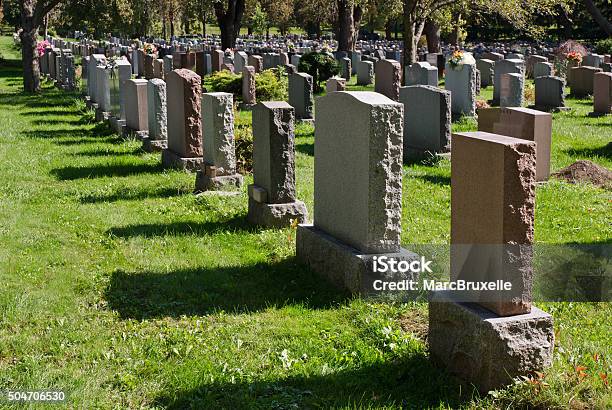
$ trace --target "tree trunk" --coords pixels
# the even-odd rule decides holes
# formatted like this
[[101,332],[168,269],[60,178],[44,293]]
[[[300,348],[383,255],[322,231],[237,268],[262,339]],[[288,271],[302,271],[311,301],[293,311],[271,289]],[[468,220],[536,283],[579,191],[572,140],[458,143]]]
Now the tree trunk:
[[452,46],[458,47],[459,46],[460,38],[460,23],[463,14],[459,13],[455,20],[455,24],[453,28],[453,31],[450,36],[450,42]]
[[440,28],[435,22],[431,20],[427,20],[427,21],[424,27],[424,33],[426,37],[427,41],[428,53],[440,53]]
[[165,14],[162,13],[162,17],[161,21],[162,27],[162,37],[165,41],[167,33],[166,28],[166,19]]
[[38,55],[36,47],[37,43],[37,35],[38,25],[35,20],[35,13],[34,0],[24,0],[21,4],[21,15],[22,31],[20,35],[22,55],[23,79],[24,91],[30,93],[35,93],[41,91],[40,82],[40,72]]
[[171,39],[175,36],[174,21],[173,17],[171,15],[170,20],[170,33]]
[[190,24],[189,20],[187,18],[184,22],[184,30],[186,35],[189,35],[191,31]]
[[404,37],[403,42],[404,48],[403,63],[404,67],[408,66],[418,61],[417,54],[418,46],[418,42],[422,34],[425,24],[425,20],[426,16],[417,16],[417,12],[413,6],[416,1],[414,0],[404,0]]
[[240,32],[241,22],[245,7],[245,0],[227,0],[227,10],[223,5],[221,1],[214,2],[215,13],[221,33],[222,49],[235,48],[236,40]]
[[337,0],[338,10],[338,32],[337,36],[338,46],[338,51],[350,51],[354,50],[354,36],[355,27],[354,23],[353,6],[351,0]]
[[206,25],[206,16],[202,16],[201,20],[202,28],[202,35],[204,38],[207,34]]
[[597,7],[592,0],[584,0],[584,3],[587,10],[591,15],[595,21],[600,27],[605,34],[609,37],[612,36],[612,25],[601,12]]
[[384,28],[385,28],[385,39],[389,41],[392,40],[392,21],[388,20],[387,21]]

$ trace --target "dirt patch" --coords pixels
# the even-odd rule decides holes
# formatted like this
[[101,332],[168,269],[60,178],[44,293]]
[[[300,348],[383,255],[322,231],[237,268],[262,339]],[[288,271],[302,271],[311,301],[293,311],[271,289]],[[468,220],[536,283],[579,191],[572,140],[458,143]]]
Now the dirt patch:
[[404,332],[413,334],[417,338],[421,340],[426,341],[428,332],[428,318],[427,313],[419,310],[415,309],[404,315],[399,318],[399,323],[401,327]]
[[570,183],[589,182],[599,187],[612,190],[612,171],[606,168],[589,161],[584,160],[580,160],[553,174],[557,178],[565,180]]

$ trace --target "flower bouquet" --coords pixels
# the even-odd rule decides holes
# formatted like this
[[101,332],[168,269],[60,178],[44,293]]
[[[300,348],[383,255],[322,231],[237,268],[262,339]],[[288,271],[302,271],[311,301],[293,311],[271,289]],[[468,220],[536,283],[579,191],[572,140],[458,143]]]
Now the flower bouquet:
[[39,57],[43,56],[45,52],[45,49],[50,46],[50,43],[46,40],[41,41],[37,42],[37,46],[36,46],[38,54]]
[[156,53],[157,51],[156,47],[153,44],[149,43],[144,43],[143,48],[144,53],[150,55],[152,55]]
[[471,53],[465,52],[461,50],[455,50],[452,54],[448,61],[449,64],[452,69],[458,71],[462,71],[463,65],[468,64],[475,64],[475,60]]

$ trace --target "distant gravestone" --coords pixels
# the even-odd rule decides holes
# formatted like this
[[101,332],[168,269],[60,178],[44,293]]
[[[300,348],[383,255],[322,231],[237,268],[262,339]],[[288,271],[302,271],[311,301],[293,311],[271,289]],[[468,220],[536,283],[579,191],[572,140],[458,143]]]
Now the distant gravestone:
[[544,62],[536,62],[533,68],[533,78],[537,78],[543,76],[553,76],[554,70],[553,64],[552,63]]
[[602,55],[596,54],[589,54],[585,56],[584,55],[582,62],[582,66],[587,66],[591,67],[600,68],[602,63],[604,62],[604,58]]
[[524,78],[522,74],[518,73],[501,74],[500,95],[500,107],[520,107],[523,105],[524,97]]
[[496,62],[504,59],[504,55],[500,53],[494,52],[486,52],[481,55],[482,60],[483,59],[487,59]]
[[241,187],[243,182],[243,177],[236,172],[236,159],[234,137],[234,124],[233,95],[229,93],[203,93],[202,98],[202,119],[203,141],[204,161],[201,169],[197,171],[195,192],[226,189],[232,187]]
[[480,83],[481,87],[485,88],[493,85],[494,81],[494,66],[495,62],[493,60],[483,59],[478,59],[476,62],[476,66],[480,73]]
[[261,56],[257,55],[250,55],[249,58],[248,65],[254,67],[256,73],[260,73],[263,69],[263,59]]
[[404,77],[406,86],[417,85],[421,85],[438,86],[438,69],[426,62],[417,62],[405,68],[405,72]]
[[612,73],[606,72],[601,72],[594,74],[594,86],[593,99],[594,113],[598,115],[606,115],[612,113]]
[[403,143],[405,159],[428,152],[435,153],[448,152],[450,148],[451,126],[451,92],[433,86],[417,85],[400,88],[400,101],[404,106],[404,134]]
[[129,129],[134,132],[148,132],[148,118],[147,95],[147,80],[143,79],[130,79],[125,82],[126,87],[125,98],[126,124]]
[[341,68],[341,75],[346,81],[350,81],[352,72],[352,66],[351,59],[347,57],[345,57],[339,60]]
[[[534,78],[536,77],[534,71],[535,65],[538,63],[547,63],[548,61],[549,60],[545,57],[540,55],[531,55],[527,57],[526,64],[526,70],[525,74],[527,78]],[[548,74],[551,75],[553,74]]]
[[602,71],[601,69],[589,66],[582,66],[570,69],[571,85],[571,95],[577,98],[582,98],[593,95],[593,89],[594,75],[597,73]]
[[494,70],[494,86],[493,105],[500,105],[501,80],[502,75],[506,74],[515,73],[524,76],[524,61],[517,59],[506,59],[495,62]]
[[167,111],[166,84],[163,80],[157,78],[149,80],[147,88],[148,126],[148,136],[143,139],[143,149],[147,152],[160,151],[167,147]]
[[357,85],[367,86],[373,83],[374,79],[374,63],[370,61],[363,60],[358,63],[357,70]]
[[162,165],[167,168],[172,167],[194,171],[200,168],[203,161],[201,115],[201,78],[193,71],[186,69],[176,69],[167,75],[167,99],[168,141],[167,148],[162,151]]
[[305,222],[307,217],[307,212],[305,204],[297,199],[295,184],[295,136],[294,129],[295,119],[294,108],[285,102],[260,102],[253,110],[253,175],[254,183],[248,187],[249,202],[247,219],[252,224],[269,227],[285,227],[291,225],[292,221]]
[[395,101],[399,101],[399,89],[401,85],[401,66],[398,61],[384,59],[377,62],[375,68],[375,91]]
[[251,66],[247,65],[243,67],[242,76],[242,96],[244,108],[252,108],[256,103],[256,79],[255,68]]
[[535,108],[539,110],[548,111],[557,111],[565,108],[565,98],[564,93],[565,85],[565,81],[562,77],[548,76],[538,76],[535,80]]
[[453,68],[447,63],[445,71],[445,88],[451,92],[451,108],[452,114],[460,116],[468,116],[473,117],[476,113],[476,85],[475,64],[466,64]]
[[326,92],[328,93],[341,91],[345,91],[346,89],[346,80],[343,78],[335,77],[331,77],[333,78],[328,79],[326,83]]
[[295,110],[295,119],[302,121],[312,121],[314,118],[313,83],[313,79],[311,75],[304,73],[295,73],[289,75],[289,103]]
[[222,66],[224,63],[224,52],[221,50],[213,50],[212,53],[212,72],[222,71]]

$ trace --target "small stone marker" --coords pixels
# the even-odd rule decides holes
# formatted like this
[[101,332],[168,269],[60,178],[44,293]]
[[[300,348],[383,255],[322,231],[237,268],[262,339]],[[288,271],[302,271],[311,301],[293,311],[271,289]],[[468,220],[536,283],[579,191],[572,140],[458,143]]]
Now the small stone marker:
[[594,90],[593,97],[594,113],[597,115],[604,115],[612,113],[612,73],[608,72],[602,72],[594,74]]
[[313,108],[314,104],[313,95],[313,79],[311,75],[304,73],[294,73],[289,75],[289,103],[295,110],[295,116],[296,120],[308,122],[312,122],[314,118],[314,112]]
[[222,70],[222,66],[224,63],[224,52],[221,50],[213,50],[212,53],[212,70],[213,72],[220,71]]
[[316,108],[315,149],[314,224],[298,226],[296,245],[296,254],[299,259],[340,287],[348,289],[352,292],[371,292],[374,273],[372,262],[374,256],[388,256],[398,261],[414,259],[416,255],[400,248],[401,220],[403,106],[379,93],[365,92],[334,92],[318,99]]
[[144,79],[130,79],[125,82],[126,87],[125,98],[126,122],[128,129],[136,133],[142,132],[146,133],[148,130],[148,118],[147,95],[147,87],[148,81]]
[[331,77],[333,78],[328,79],[326,83],[326,92],[328,93],[341,91],[345,91],[346,89],[346,80],[343,78],[335,77]]
[[404,106],[404,132],[403,143],[405,160],[415,155],[419,156],[427,152],[434,153],[448,152],[450,148],[451,126],[451,92],[432,86],[417,85],[417,86],[400,87],[400,101]]
[[565,81],[563,78],[552,76],[540,76],[535,78],[535,107],[537,110],[548,111],[557,111],[565,109],[565,98],[564,94],[565,86]]
[[453,115],[462,116],[475,116],[476,112],[476,69],[475,64],[467,64],[454,68],[447,63],[445,71],[445,88],[451,92],[451,110]]
[[375,91],[382,94],[395,101],[399,101],[399,89],[401,85],[401,66],[398,61],[384,59],[377,62],[375,66]]
[[261,56],[257,55],[250,55],[248,59],[248,65],[253,66],[255,69],[255,73],[259,73],[264,70],[263,69],[263,59]]
[[293,220],[303,223],[307,218],[307,210],[305,204],[297,199],[295,184],[295,136],[294,132],[295,116],[295,109],[285,102],[259,102],[253,110],[253,172],[254,184],[248,186],[249,204],[247,219],[253,224],[270,227],[285,227],[291,225]]
[[429,303],[429,323],[428,338],[430,354],[433,360],[484,392],[500,388],[512,382],[513,378],[551,367],[554,344],[554,332],[552,316],[531,306],[531,246],[533,239],[535,196],[535,142],[482,132],[452,134],[451,210],[451,270],[452,280],[463,277],[464,271],[473,272],[472,267],[482,268],[480,280],[489,281],[500,279],[510,281],[515,288],[510,292],[515,296],[507,300],[503,291],[495,292],[490,299],[465,304],[460,294],[445,291],[434,292]]
[[167,148],[167,111],[166,84],[163,80],[157,78],[149,80],[147,93],[148,103],[148,136],[143,139],[143,150],[147,152],[160,151]]
[[341,68],[341,75],[346,81],[350,81],[352,72],[352,63],[351,59],[347,57],[344,57],[339,60]]
[[552,118],[551,114],[527,108],[488,108],[479,110],[478,123],[478,130],[485,132],[502,135],[525,140],[536,142],[536,181],[544,181],[548,180],[550,173],[550,163],[552,132]]
[[196,174],[196,192],[215,190],[220,190],[231,187],[241,187],[243,182],[243,176],[236,173],[236,159],[234,137],[234,126],[233,95],[229,93],[203,93],[202,98],[202,123],[204,159],[201,169]]
[[201,115],[201,96],[202,92],[201,79],[195,72],[187,69],[177,69],[168,74],[167,78],[168,136],[168,147],[162,151],[162,166],[167,167],[172,167],[194,171],[199,170],[203,161]]

